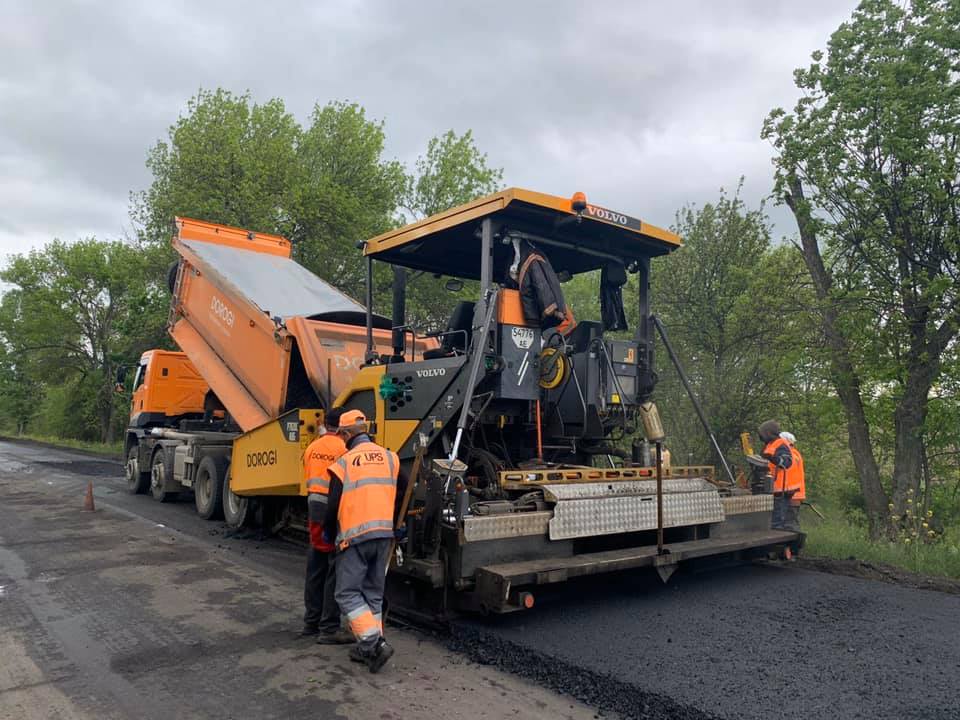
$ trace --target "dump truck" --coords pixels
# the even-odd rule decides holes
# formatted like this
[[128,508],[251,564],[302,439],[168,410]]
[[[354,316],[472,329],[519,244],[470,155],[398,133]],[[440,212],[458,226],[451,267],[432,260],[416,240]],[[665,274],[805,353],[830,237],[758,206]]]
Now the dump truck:
[[[162,503],[192,492],[200,516],[210,519],[222,516],[235,528],[247,522],[251,496],[257,496],[262,520],[272,525],[284,519],[293,524],[304,517],[306,488],[302,476],[302,451],[315,437],[325,409],[348,384],[363,362],[370,343],[386,352],[393,338],[388,319],[365,312],[365,308],[291,259],[291,243],[282,237],[177,217],[172,244],[180,259],[170,270],[171,304],[168,329],[180,352],[153,350],[144,353],[137,368],[125,445],[127,487],[131,493],[149,492]],[[438,345],[437,341],[423,338],[412,341],[424,349]]]
[[[664,465],[662,427],[655,407],[654,331],[661,326],[650,310],[650,261],[682,247],[676,234],[618,211],[591,204],[580,192],[569,198],[510,188],[363,242],[367,289],[363,306],[331,289],[290,259],[284,239],[178,219],[174,246],[181,258],[173,283],[170,333],[210,387],[207,417],[221,411],[224,432],[154,428],[136,439],[139,458],[171,449],[172,469],[161,477],[174,490],[198,485],[197,459],[224,450],[214,464],[221,480],[224,514],[231,525],[248,519],[250,503],[276,509],[276,498],[302,496],[302,451],[330,406],[363,410],[377,443],[397,452],[409,479],[387,591],[397,605],[440,614],[461,610],[501,613],[532,608],[537,587],[587,575],[653,566],[665,581],[683,561],[715,557],[760,558],[800,549],[803,535],[771,529],[772,495],[737,486],[707,466]],[[445,328],[424,334],[406,321],[406,283],[412,273],[444,278],[453,290],[472,280],[476,296],[455,303]],[[555,321],[562,282],[589,272],[602,299],[602,320]],[[374,313],[374,263],[390,265],[394,277],[391,319]],[[296,520],[289,502],[281,513],[265,512],[273,528]],[[634,328],[626,328],[625,293],[636,308]],[[541,270],[539,285],[524,275],[531,262]]]

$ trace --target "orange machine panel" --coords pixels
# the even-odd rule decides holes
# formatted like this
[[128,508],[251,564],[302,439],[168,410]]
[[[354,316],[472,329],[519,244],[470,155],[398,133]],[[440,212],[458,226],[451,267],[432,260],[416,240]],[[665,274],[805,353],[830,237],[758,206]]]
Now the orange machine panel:
[[529,324],[524,317],[520,293],[518,290],[504,288],[499,291],[498,296],[498,323],[503,324],[525,326]]

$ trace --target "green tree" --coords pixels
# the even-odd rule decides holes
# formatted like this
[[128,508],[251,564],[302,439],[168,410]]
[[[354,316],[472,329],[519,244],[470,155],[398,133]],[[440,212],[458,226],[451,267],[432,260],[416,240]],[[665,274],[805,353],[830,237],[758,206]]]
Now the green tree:
[[273,99],[263,104],[252,103],[249,94],[235,95],[221,88],[214,91],[202,90],[188,101],[187,112],[169,128],[168,140],[159,140],[148,153],[146,164],[154,178],[148,190],[132,194],[131,214],[142,239],[165,244],[171,237],[173,217],[180,215],[266,232],[285,233],[291,228],[290,208],[298,171],[296,147],[301,131],[295,119],[286,111],[282,100]]
[[289,237],[294,243],[296,259],[321,277],[356,298],[363,297],[366,273],[356,244],[384,232],[396,224],[395,213],[407,180],[403,167],[398,161],[384,159],[385,132],[383,122],[369,119],[360,105],[335,102],[314,108],[309,129],[301,134],[296,153],[298,169],[292,195]]
[[[795,73],[795,82],[804,95],[791,113],[776,108],[766,120],[763,133],[775,146],[776,192],[793,212],[798,224],[804,259],[815,289],[822,332],[828,348],[832,380],[845,410],[849,442],[874,536],[884,531],[891,501],[896,516],[904,516],[919,488],[925,464],[924,439],[931,394],[940,379],[943,356],[956,341],[960,318],[960,297],[957,292],[960,257],[960,176],[960,75],[960,4],[946,0],[917,0],[904,4],[886,0],[865,0],[831,37],[826,55],[815,51],[812,65]],[[873,412],[886,407],[893,438],[892,470],[887,480]]]
[[55,241],[26,255],[13,256],[0,275],[0,279],[14,286],[0,300],[0,340],[8,355],[18,358],[18,367],[31,378],[48,386],[60,386],[71,383],[86,390],[86,396],[74,395],[69,398],[73,404],[92,403],[101,442],[112,442],[117,425],[115,412],[117,405],[113,389],[117,366],[132,360],[145,347],[139,321],[145,308],[164,302],[164,293],[146,261],[147,256],[136,247],[120,242],[107,242],[91,238],[70,244]]
[[169,129],[167,140],[161,140],[148,152],[147,165],[154,177],[149,189],[132,195],[131,214],[141,238],[164,249],[157,261],[158,272],[165,269],[171,258],[165,247],[176,214],[287,236],[294,244],[294,258],[353,297],[362,297],[364,274],[356,243],[387,230],[395,224],[395,214],[408,180],[400,163],[383,159],[385,136],[382,122],[370,120],[360,105],[337,102],[315,107],[305,131],[277,98],[258,105],[246,94],[239,96],[218,88],[214,91],[202,90],[188,102],[187,112]]
[[451,129],[442,135],[432,138],[428,143],[426,154],[419,157],[416,162],[414,175],[409,176],[403,199],[403,208],[415,219],[429,216],[494,192],[499,189],[503,174],[502,169],[488,167],[487,156],[477,148],[470,130],[459,136]]
[[[787,351],[797,345],[794,335],[799,331],[800,292],[795,248],[771,246],[769,223],[762,209],[747,209],[740,197],[738,192],[731,197],[722,192],[717,200],[699,207],[687,206],[678,212],[674,230],[683,238],[684,248],[653,262],[651,296],[654,311],[661,319],[725,454],[738,446],[739,433],[753,429],[768,416],[783,418],[793,384],[795,358]],[[670,446],[678,462],[694,464],[717,458],[665,351],[657,352],[661,381],[657,393],[662,402]]]
[[28,373],[28,361],[0,343],[0,425],[20,435],[27,431],[37,410],[39,400],[43,396],[41,384]]
[[[147,250],[154,253],[153,265],[159,277],[172,258],[166,245],[174,215],[182,215],[283,235],[293,241],[295,260],[355,298],[364,297],[365,267],[356,244],[390,229],[406,219],[423,217],[496,190],[503,171],[490,168],[469,131],[459,136],[452,131],[429,141],[426,153],[417,160],[414,174],[409,176],[400,162],[384,157],[385,131],[383,122],[368,118],[362,106],[338,101],[315,106],[305,130],[285,109],[279,98],[257,105],[248,94],[238,95],[220,89],[200,92],[188,102],[187,112],[169,129],[168,138],[157,143],[148,153],[147,164],[154,177],[149,189],[132,196],[131,215]],[[409,321],[424,327],[434,328],[445,321],[452,297],[429,278],[413,275],[409,284]],[[376,268],[377,308],[386,309],[392,276],[385,267]]]
[[[407,177],[401,204],[408,220],[419,220],[495,192],[501,188],[503,170],[489,166],[487,156],[478,149],[470,129],[458,136],[452,129],[428,142],[426,153],[417,159],[414,173]],[[411,273],[408,280],[408,321],[422,328],[438,329],[444,326],[455,302],[461,299],[475,299],[478,292],[477,283],[467,282],[462,292],[451,294],[433,277],[418,273]]]

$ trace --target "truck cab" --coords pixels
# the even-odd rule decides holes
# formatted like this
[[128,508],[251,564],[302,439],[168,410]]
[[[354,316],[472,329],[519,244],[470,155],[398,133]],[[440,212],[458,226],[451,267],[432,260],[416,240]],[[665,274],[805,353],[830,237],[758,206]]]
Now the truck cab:
[[130,427],[137,428],[176,424],[179,420],[203,415],[204,409],[204,399],[210,388],[184,353],[154,349],[142,354],[134,376],[130,414]]

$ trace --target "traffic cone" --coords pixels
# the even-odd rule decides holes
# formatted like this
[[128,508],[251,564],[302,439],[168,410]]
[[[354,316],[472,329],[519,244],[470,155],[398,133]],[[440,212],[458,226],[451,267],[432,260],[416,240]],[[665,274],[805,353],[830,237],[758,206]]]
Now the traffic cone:
[[95,511],[94,499],[93,492],[93,483],[91,479],[88,483],[83,506],[83,510],[92,512]]

